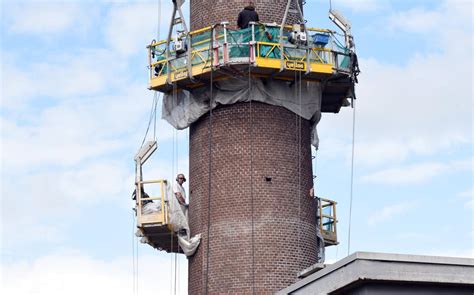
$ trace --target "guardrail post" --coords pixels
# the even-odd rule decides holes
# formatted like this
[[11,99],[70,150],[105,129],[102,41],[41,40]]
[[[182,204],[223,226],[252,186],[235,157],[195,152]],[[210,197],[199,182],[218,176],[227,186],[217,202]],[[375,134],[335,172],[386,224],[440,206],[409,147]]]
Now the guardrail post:
[[219,63],[219,50],[218,35],[218,33],[216,37],[216,26],[213,26],[212,29],[211,33],[212,39],[213,56],[212,67],[214,67],[218,65]]
[[221,24],[223,27],[224,40],[223,45],[223,63],[224,65],[228,64],[229,60],[229,50],[227,34],[227,26],[228,22],[221,22]]
[[255,63],[256,58],[255,57],[255,43],[256,45],[255,38],[255,23],[253,22],[251,22],[251,39],[249,42],[249,63]]

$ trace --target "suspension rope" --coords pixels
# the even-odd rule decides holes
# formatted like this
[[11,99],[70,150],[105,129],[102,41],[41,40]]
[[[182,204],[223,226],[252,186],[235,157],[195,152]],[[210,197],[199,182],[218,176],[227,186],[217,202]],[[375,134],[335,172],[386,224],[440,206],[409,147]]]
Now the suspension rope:
[[138,239],[135,240],[136,256],[136,289],[136,294],[138,295],[139,293],[139,254],[138,243]]
[[355,100],[352,101],[353,107],[353,117],[352,128],[353,126],[352,133],[352,148],[351,169],[351,178],[350,197],[349,218],[348,239],[348,247],[347,254],[348,256],[350,252],[351,240],[351,224],[352,212],[353,194],[353,190],[354,168],[354,159],[355,143],[355,139],[356,117],[356,111]]
[[[177,132],[173,127],[172,134],[172,171],[171,180],[177,173]],[[171,254],[170,261],[170,287],[171,285],[170,292],[171,295],[176,294],[176,253],[174,253],[174,260]],[[173,82],[172,87],[172,95],[174,103],[177,99],[177,87],[176,82]],[[173,253],[175,247],[174,242],[174,228],[170,232],[170,238],[171,250]]]
[[[301,157],[302,148],[301,150],[302,140],[302,120],[301,116],[302,110],[302,93],[301,70],[298,73],[298,94],[299,104],[298,129],[298,214],[300,221],[301,221],[301,166],[301,162],[302,156]],[[301,222],[298,222],[298,234],[299,256],[301,257]]]
[[[153,121],[155,122],[155,126],[154,128],[156,131],[156,115],[158,96],[158,92],[156,91],[154,91],[154,95],[152,105],[148,122],[146,131],[144,136],[140,147],[142,147],[145,142],[146,139],[152,122]],[[154,130],[154,139],[156,139],[156,133]]]
[[174,253],[174,293],[172,294],[176,295],[177,281],[177,253]]
[[251,74],[251,67],[249,63],[248,72],[248,84],[249,106],[250,116],[249,120],[250,128],[250,177],[251,181],[250,185],[251,199],[251,224],[252,252],[252,294],[256,295],[255,282],[255,231],[254,208],[254,190],[253,183],[254,185],[253,176],[253,153],[254,149],[253,132],[253,115],[251,91],[252,91]]
[[158,14],[157,31],[157,39],[155,40],[160,41],[161,24],[161,0],[158,0]]
[[177,293],[180,294],[180,261],[181,256],[179,255],[177,255],[177,279],[178,277],[177,282]]
[[157,116],[156,111],[157,113],[157,107],[159,98],[158,94],[156,100],[155,98],[154,111],[154,121],[153,136],[153,140],[156,141],[156,134],[157,126],[157,122],[156,118]]
[[136,278],[135,259],[135,237],[136,219],[134,214],[132,213],[133,214],[132,217],[133,218],[132,223],[132,259],[133,277],[133,294],[135,295],[136,282]]
[[[212,140],[213,130],[212,126],[213,104],[213,75],[214,69],[213,64],[211,64],[210,81],[210,101],[209,122],[208,126],[209,130],[209,155],[208,178],[208,205],[207,228],[206,263],[205,291],[206,295],[209,293],[209,266],[210,258],[209,260],[210,246],[210,228],[211,206],[211,179],[212,175],[211,171],[212,167]],[[211,45],[214,41],[214,35],[212,30],[211,37]]]

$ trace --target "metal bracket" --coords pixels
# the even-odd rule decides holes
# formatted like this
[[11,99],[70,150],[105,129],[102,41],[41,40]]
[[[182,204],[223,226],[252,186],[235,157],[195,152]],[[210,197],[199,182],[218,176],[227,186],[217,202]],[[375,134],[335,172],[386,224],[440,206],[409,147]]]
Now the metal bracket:
[[[186,60],[188,75],[191,81],[194,82],[194,79],[192,73],[192,58],[191,45],[190,41],[189,32],[186,24],[184,15],[181,9],[182,5],[184,4],[185,0],[172,0],[173,4],[173,10],[172,14],[167,38],[166,47],[166,56],[168,71],[167,83],[171,84],[171,74],[169,58],[170,45],[172,37],[173,29],[175,25],[179,24],[182,26],[184,33],[186,37],[186,42],[187,46],[186,51],[187,60]],[[178,16],[175,15],[178,13]]]
[[[302,10],[300,6],[300,0],[288,0],[283,18],[280,28],[280,49],[281,61],[280,72],[284,70],[285,66],[284,61],[284,43],[283,38],[284,26],[286,25],[286,21],[289,13],[294,14],[296,14],[300,22],[300,23],[304,24],[305,23],[304,16]],[[308,64],[307,69],[307,73],[309,73],[308,71],[310,71],[309,66],[309,58],[308,56],[307,61]],[[305,33],[308,37],[308,33],[305,24],[304,29]],[[293,8],[291,8],[291,3],[294,3]],[[301,3],[304,4],[304,2]]]

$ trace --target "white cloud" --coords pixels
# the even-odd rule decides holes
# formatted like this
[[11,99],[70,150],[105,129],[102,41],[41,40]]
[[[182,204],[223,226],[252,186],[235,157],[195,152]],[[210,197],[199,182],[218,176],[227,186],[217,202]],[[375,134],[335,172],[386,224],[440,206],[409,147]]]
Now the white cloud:
[[471,188],[467,190],[463,191],[458,194],[458,197],[465,198],[474,198],[474,187],[472,188]]
[[[110,261],[92,258],[79,252],[67,252],[54,254],[38,258],[32,261],[17,261],[13,263],[2,263],[3,279],[0,289],[2,294],[18,295],[37,294],[59,295],[64,294],[110,294],[125,295],[134,294],[133,285],[133,270],[132,257],[118,258]],[[172,290],[172,276],[171,255],[158,254],[151,256],[140,256],[138,262],[138,290],[140,294],[170,294]],[[177,279],[177,294],[187,294],[187,260],[181,256],[176,273],[180,275]],[[143,244],[138,247],[145,247]]]
[[345,7],[347,7],[355,11],[373,11],[381,9],[387,7],[388,3],[386,0],[340,0],[336,1],[333,1],[333,9],[340,10],[339,8],[340,6]]
[[18,34],[34,34],[40,37],[45,37],[50,34],[61,33],[79,27],[84,27],[86,20],[90,20],[92,15],[90,10],[86,13],[83,7],[76,3],[66,3],[62,2],[52,3],[45,2],[41,3],[29,2],[24,2],[20,4],[12,4],[3,6],[8,12],[6,20],[8,29],[10,32]]
[[402,167],[385,169],[377,172],[362,176],[361,180],[365,182],[391,184],[396,184],[417,183],[427,181],[444,173],[452,173],[460,171],[472,170],[472,159],[466,159],[468,160],[454,161],[448,163],[434,162],[430,162],[414,164]]
[[81,96],[87,96],[96,95],[107,90],[117,89],[126,82],[126,62],[117,62],[117,58],[109,50],[99,49],[84,49],[66,53],[44,56],[41,61],[31,61],[26,68],[21,66],[20,58],[8,53],[9,58],[2,67],[2,104],[9,109],[19,109],[29,105],[33,96],[40,97],[44,100],[49,99],[71,100]]
[[158,6],[156,2],[147,4],[147,3],[117,5],[112,8],[106,17],[105,32],[105,37],[109,45],[116,53],[124,55],[130,55],[145,50],[145,46],[151,43],[152,39],[156,38],[158,24],[160,24],[160,39],[165,39],[168,31],[169,20],[171,17],[171,7],[169,3],[162,1],[161,16],[161,21],[159,22]]
[[[469,1],[455,1],[441,5],[433,10],[425,10],[427,16],[440,13],[443,15],[442,21],[434,23],[431,31],[417,36],[422,47],[412,44],[391,44],[395,47],[408,45],[413,51],[410,57],[396,64],[372,58],[359,58],[362,71],[356,90],[358,97],[356,104],[357,111],[356,134],[356,162],[358,166],[370,166],[391,163],[399,163],[413,156],[436,155],[441,152],[452,152],[459,148],[473,144],[472,129],[472,66],[472,46],[473,42],[472,27],[468,25],[471,21]],[[344,141],[346,146],[350,146],[352,118],[350,109],[346,109],[336,116],[324,115],[319,126],[322,149],[332,149],[330,143]],[[436,51],[419,52],[427,46]],[[458,60],[463,66],[453,66],[453,60]]]
[[399,12],[396,13],[391,16],[388,21],[388,27],[393,30],[402,30],[412,32],[419,32],[424,33],[432,31],[438,24],[442,20],[443,14],[439,11],[432,11],[426,10],[422,8],[414,8],[407,11]]
[[[469,210],[474,210],[474,188],[470,188],[470,189],[463,191],[458,194],[458,196],[464,204],[464,208],[465,208]],[[474,228],[474,223],[473,226]]]
[[[21,113],[11,119],[2,119],[2,141],[4,149],[0,156],[5,170],[31,168],[43,164],[66,165],[74,165],[84,160],[99,156],[105,156],[115,151],[136,146],[145,129],[148,118],[148,113],[152,99],[149,92],[138,85],[129,85],[128,89],[124,89],[121,95],[101,96],[86,98],[79,97],[42,110],[35,110],[35,115],[24,118],[27,123],[20,123]],[[165,122],[159,119],[157,128],[159,132],[158,137],[163,141],[172,137],[172,128]],[[136,141],[122,139],[125,135],[132,136]]]
[[[59,217],[72,216],[78,209],[101,203],[115,199],[114,205],[126,200],[120,197],[128,194],[133,186],[133,181],[127,182],[133,167],[127,167],[126,163],[119,163],[103,160],[98,163],[76,166],[66,169],[62,169],[55,167],[51,169],[43,169],[37,172],[1,176],[5,182],[2,188],[2,221],[9,225],[12,220],[19,223],[44,225],[48,221],[54,220]],[[30,232],[29,227],[24,227],[24,232]]]
[[377,211],[369,216],[367,221],[370,226],[374,226],[392,219],[395,217],[399,217],[404,214],[408,212],[417,208],[417,203],[413,202],[405,202],[397,204],[386,206]]

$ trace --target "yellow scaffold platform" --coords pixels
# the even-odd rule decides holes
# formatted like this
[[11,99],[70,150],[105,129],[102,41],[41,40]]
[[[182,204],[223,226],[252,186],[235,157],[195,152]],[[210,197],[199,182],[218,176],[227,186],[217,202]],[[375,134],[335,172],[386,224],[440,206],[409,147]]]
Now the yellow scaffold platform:
[[188,33],[186,43],[191,48],[186,48],[179,52],[172,49],[166,50],[170,42],[176,42],[176,40],[153,42],[147,46],[149,54],[149,89],[169,94],[174,89],[183,89],[190,90],[209,85],[212,71],[213,81],[251,74],[252,76],[294,81],[299,71],[302,80],[312,82],[324,82],[324,90],[322,94],[322,112],[338,112],[340,108],[353,89],[354,83],[351,77],[351,57],[350,50],[336,39],[336,33],[330,30],[309,28],[305,29],[309,35],[306,44],[294,44],[288,41],[292,28],[285,25],[282,43],[280,40],[280,25],[270,24],[252,23],[249,28],[240,30],[230,30],[225,22],[217,25],[204,28]]
[[336,204],[338,204],[334,201],[322,198],[317,198],[319,199],[318,206],[318,225],[320,229],[322,235],[324,239],[324,243],[326,247],[339,244],[337,237],[337,227]]
[[[150,245],[156,249],[165,251],[169,253],[183,253],[178,244],[177,235],[174,231],[170,221],[169,207],[165,196],[166,180],[143,180],[137,182],[136,199],[136,207],[138,235],[142,238],[142,242]],[[161,195],[152,197],[145,193],[145,186],[149,187],[159,185],[158,193]]]

